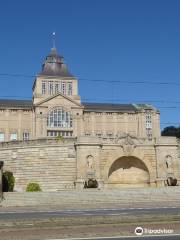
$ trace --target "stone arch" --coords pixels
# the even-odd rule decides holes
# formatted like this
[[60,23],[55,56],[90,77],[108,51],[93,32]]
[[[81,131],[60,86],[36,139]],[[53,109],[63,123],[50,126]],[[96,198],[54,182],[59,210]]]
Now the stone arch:
[[138,187],[149,186],[150,180],[150,176],[149,171],[145,163],[140,159],[136,157],[132,156],[124,156],[115,160],[111,165],[108,172],[108,185],[112,187]]

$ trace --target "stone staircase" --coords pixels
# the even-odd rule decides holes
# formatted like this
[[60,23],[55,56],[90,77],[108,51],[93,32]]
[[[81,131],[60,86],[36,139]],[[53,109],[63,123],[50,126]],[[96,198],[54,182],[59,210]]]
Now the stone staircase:
[[60,206],[72,208],[85,207],[114,207],[120,205],[129,205],[138,204],[140,205],[144,203],[153,204],[166,205],[170,206],[175,203],[180,205],[180,187],[166,187],[162,188],[144,188],[122,189],[103,189],[99,190],[97,189],[71,190],[67,190],[56,192],[12,192],[4,193],[4,200],[0,204],[2,207],[6,207],[41,206],[46,206],[51,207],[56,206]]

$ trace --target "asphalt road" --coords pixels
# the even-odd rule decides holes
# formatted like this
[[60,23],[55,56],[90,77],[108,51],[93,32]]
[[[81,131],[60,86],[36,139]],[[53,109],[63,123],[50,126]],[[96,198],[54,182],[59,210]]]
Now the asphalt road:
[[[147,240],[178,240],[180,239],[180,235],[166,235],[162,236],[143,236],[139,237],[138,235],[138,237],[134,236],[124,237],[126,236],[120,237],[108,237],[100,238],[102,237],[94,238],[71,238],[59,239],[55,239],[58,240],[123,240],[121,239],[126,240],[126,239],[129,240],[140,240],[138,239]],[[54,239],[45,239],[48,240],[56,240]]]
[[166,215],[171,215],[180,214],[180,207],[159,207],[155,208],[125,208],[107,209],[103,209],[77,210],[61,210],[35,211],[29,211],[31,210],[25,211],[19,211],[21,210],[13,211],[4,211],[3,213],[2,209],[0,213],[0,218],[1,220],[12,219],[31,219],[42,218],[40,219],[47,218],[56,218],[67,217],[94,216],[114,216],[119,215],[117,216],[126,215],[133,215],[137,216],[142,215],[154,215],[152,214],[159,215],[157,214]]

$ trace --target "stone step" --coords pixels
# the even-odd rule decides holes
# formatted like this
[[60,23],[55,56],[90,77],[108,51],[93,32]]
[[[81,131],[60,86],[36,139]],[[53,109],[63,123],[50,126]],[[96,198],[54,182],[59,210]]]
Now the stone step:
[[136,202],[137,203],[150,202],[148,203],[155,202],[159,203],[162,202],[168,202],[174,201],[179,202],[180,196],[180,188],[178,187],[170,188],[162,188],[154,189],[150,188],[146,189],[139,189],[113,190],[107,189],[99,190],[95,189],[73,190],[75,189],[69,190],[64,190],[56,192],[25,192],[19,193],[21,192],[4,193],[4,200],[2,203],[3,206],[24,206],[45,205],[59,205],[63,204],[70,205],[79,205],[83,204],[94,205],[107,205],[105,204],[113,205],[123,203],[123,204]]

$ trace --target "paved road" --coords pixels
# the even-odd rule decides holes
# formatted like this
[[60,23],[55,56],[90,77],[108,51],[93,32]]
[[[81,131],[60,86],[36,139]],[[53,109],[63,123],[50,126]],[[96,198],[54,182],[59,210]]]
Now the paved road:
[[158,207],[156,208],[126,208],[106,209],[101,209],[81,210],[58,210],[38,211],[29,211],[31,210],[25,211],[8,211],[0,212],[0,218],[1,220],[10,219],[27,219],[42,218],[40,219],[47,218],[69,217],[92,216],[111,216],[136,215],[134,216],[141,215],[145,215],[160,214],[164,215],[173,214],[180,214],[180,207]]
[[[120,237],[108,237],[100,238],[102,237],[94,238],[71,238],[59,239],[60,240],[122,240],[122,239],[126,240],[130,239],[128,240],[140,240],[138,239],[147,240],[178,240],[180,239],[180,235],[171,235],[165,236],[165,235],[163,236],[143,236],[139,237],[138,235],[138,237],[134,236],[124,237],[126,236]],[[48,240],[55,240],[55,239],[45,239]],[[56,240],[59,240],[57,238]]]

